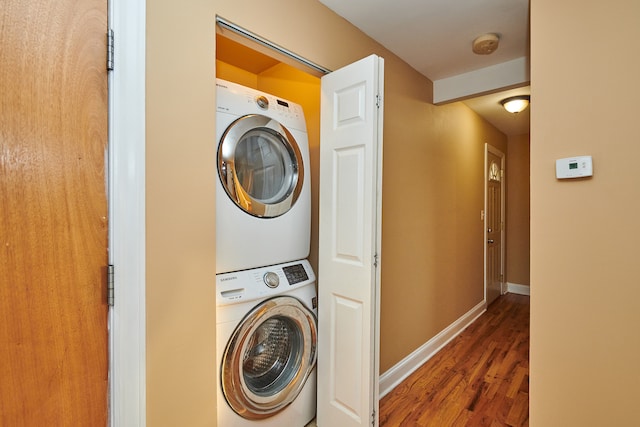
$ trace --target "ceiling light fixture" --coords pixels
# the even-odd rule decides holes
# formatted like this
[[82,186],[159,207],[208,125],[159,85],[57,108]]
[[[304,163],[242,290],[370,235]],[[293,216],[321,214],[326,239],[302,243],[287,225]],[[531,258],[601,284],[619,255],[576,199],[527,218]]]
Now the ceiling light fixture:
[[500,102],[505,109],[507,111],[511,113],[517,113],[521,112],[527,108],[530,102],[530,95],[521,95],[517,96],[510,97],[505,99]]

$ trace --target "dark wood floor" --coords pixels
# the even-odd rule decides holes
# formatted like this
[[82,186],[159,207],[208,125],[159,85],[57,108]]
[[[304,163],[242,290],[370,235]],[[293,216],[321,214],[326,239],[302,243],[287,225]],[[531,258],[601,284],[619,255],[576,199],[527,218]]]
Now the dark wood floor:
[[405,426],[428,426],[432,427],[465,426],[529,426],[529,296],[506,294],[491,304],[486,312],[458,336],[380,401],[380,427]]

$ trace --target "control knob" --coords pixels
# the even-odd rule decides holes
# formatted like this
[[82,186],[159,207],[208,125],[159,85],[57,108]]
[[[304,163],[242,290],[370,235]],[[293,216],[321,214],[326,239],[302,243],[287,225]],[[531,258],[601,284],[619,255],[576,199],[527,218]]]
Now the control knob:
[[264,274],[263,279],[264,283],[269,287],[272,288],[276,288],[279,284],[279,277],[276,273],[272,272],[268,272]]
[[261,96],[256,97],[256,102],[258,106],[262,109],[267,109],[269,105],[269,103],[268,99],[264,96],[261,95]]

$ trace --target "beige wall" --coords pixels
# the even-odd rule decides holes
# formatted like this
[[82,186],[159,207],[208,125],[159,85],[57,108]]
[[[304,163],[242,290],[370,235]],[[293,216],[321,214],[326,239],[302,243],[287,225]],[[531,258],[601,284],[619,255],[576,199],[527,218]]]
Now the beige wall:
[[214,190],[215,127],[215,44],[215,15],[213,3],[204,1],[179,2],[165,0],[147,2],[147,138],[146,142],[147,274],[147,425],[151,427],[170,426],[215,426],[215,388],[214,373],[215,331],[215,198]]
[[530,152],[529,134],[514,136],[509,136],[508,141],[509,150],[507,155],[506,176],[507,193],[506,214],[506,237],[507,241],[506,264],[506,280],[510,283],[521,285],[530,285]]
[[484,206],[484,143],[488,142],[506,153],[506,137],[487,124],[461,103],[438,107],[429,104],[431,86],[421,85],[421,77],[414,72],[405,70],[402,65],[387,62],[383,177],[382,295],[381,304],[381,373],[386,371],[483,300],[483,257],[484,239],[481,212]]
[[[531,136],[531,370],[530,409],[532,426],[625,426],[637,424],[640,398],[640,268],[638,245],[640,238],[640,169],[636,164],[640,156],[639,97],[640,58],[636,44],[640,37],[640,3],[635,0],[614,0],[609,2],[534,0],[531,4],[532,87]],[[593,156],[594,177],[582,180],[556,181],[554,171],[555,159],[584,154]]]
[[484,142],[489,142],[507,154],[506,138],[460,102],[439,108],[430,104],[432,83],[315,0],[231,0],[180,2],[160,0],[147,3],[147,133],[147,413],[149,426],[182,425],[215,425],[214,392],[215,303],[214,288],[215,232],[214,228],[215,130],[215,14],[221,16],[329,69],[335,69],[375,52],[385,58],[385,92],[381,338],[381,373],[388,369],[483,300],[483,224],[479,215],[483,208]]

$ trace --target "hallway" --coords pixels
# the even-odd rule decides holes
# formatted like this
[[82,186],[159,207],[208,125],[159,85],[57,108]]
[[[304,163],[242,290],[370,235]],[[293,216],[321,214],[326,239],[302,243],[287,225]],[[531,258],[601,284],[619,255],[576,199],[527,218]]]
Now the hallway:
[[529,296],[506,294],[494,302],[482,316],[380,401],[380,427],[411,426],[431,426],[438,427],[461,426],[529,426]]

